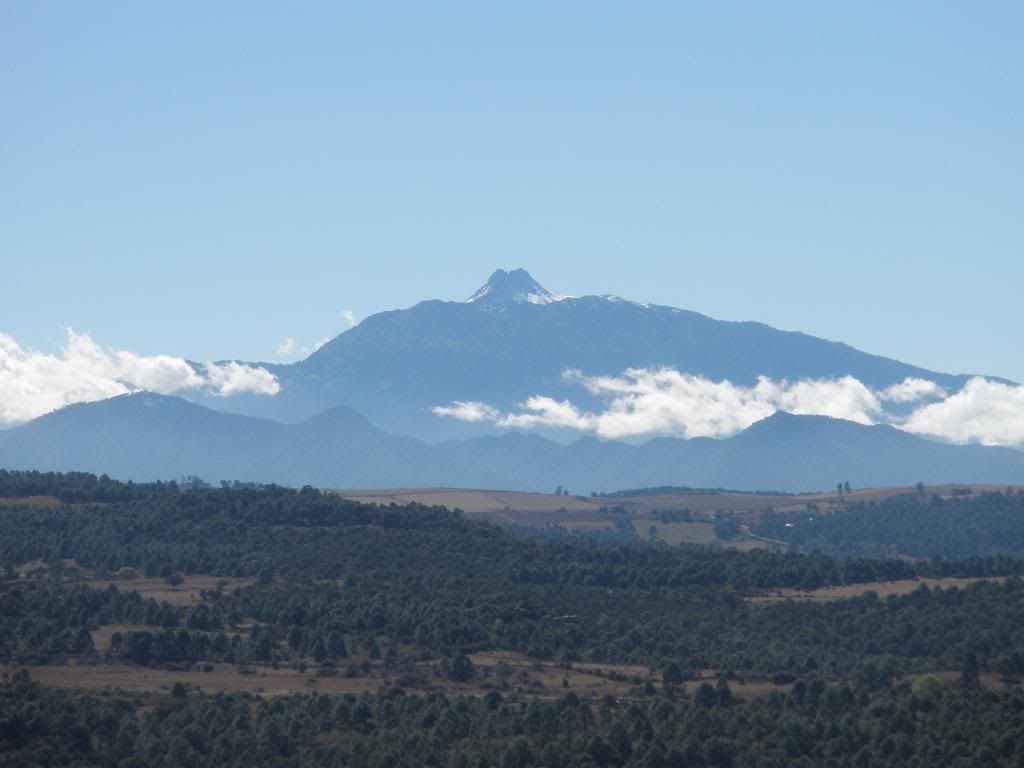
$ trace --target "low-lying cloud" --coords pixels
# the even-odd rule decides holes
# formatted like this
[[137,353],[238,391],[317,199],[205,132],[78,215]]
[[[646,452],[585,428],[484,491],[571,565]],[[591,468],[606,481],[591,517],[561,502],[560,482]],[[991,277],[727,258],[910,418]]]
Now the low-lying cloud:
[[435,414],[442,416],[452,417],[465,422],[474,423],[489,421],[498,421],[501,416],[500,412],[496,409],[479,402],[456,401],[447,406],[439,406],[432,409]]
[[192,364],[181,358],[166,355],[144,356],[121,350],[104,349],[87,334],[79,334],[68,328],[66,344],[57,355],[23,348],[10,336],[0,332],[0,424],[8,425],[20,423],[73,403],[94,401],[141,390],[165,394],[200,392],[221,396],[249,393],[276,395],[281,389],[276,377],[265,369],[235,362]]
[[929,404],[915,410],[902,426],[907,431],[960,443],[978,443],[986,445],[1024,446],[1024,387],[1006,384],[982,378],[972,378],[962,389],[939,402]]
[[[802,415],[823,415],[868,425],[887,424],[921,435],[959,443],[1019,446],[1024,444],[1024,388],[976,378],[952,396],[935,382],[913,377],[882,390],[874,390],[852,376],[791,381],[760,377],[755,385],[748,387],[684,373],[668,368],[628,369],[620,376],[587,376],[576,370],[565,370],[563,378],[586,389],[603,403],[600,410],[584,411],[573,402],[535,395],[507,413],[483,402],[463,401],[433,408],[435,414],[474,423],[491,422],[502,428],[567,428],[612,439],[666,435],[681,437],[729,437],[780,410]],[[908,405],[916,408],[907,415]]]

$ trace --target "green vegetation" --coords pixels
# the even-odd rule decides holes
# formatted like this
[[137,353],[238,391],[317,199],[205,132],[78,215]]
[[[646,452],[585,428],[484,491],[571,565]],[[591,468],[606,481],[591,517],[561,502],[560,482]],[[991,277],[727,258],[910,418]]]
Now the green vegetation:
[[[41,688],[16,671],[0,687],[0,761],[3,765],[192,766],[548,766],[1019,765],[1024,701],[1017,683],[1024,674],[1024,562],[978,549],[968,558],[920,561],[713,548],[527,535],[472,521],[442,508],[363,505],[309,489],[162,484],[124,485],[100,477],[0,473],[0,497],[46,495],[67,502],[55,508],[0,504],[0,659],[9,670],[47,665],[127,665],[175,672],[230,664],[240,670],[286,668],[358,678],[371,660],[387,666],[403,686],[361,695],[308,694],[275,697],[198,693],[179,680],[164,695],[86,694]],[[478,675],[471,654],[517,653],[544,663],[629,665],[658,673],[627,696],[587,698],[562,689],[464,695]],[[747,600],[768,590],[870,583],[921,576],[1000,576],[961,588],[928,588],[880,599],[875,593],[825,602]],[[205,590],[193,600],[157,601],[134,592],[130,578],[106,587],[110,575],[135,572],[166,583],[169,597],[191,576],[251,577],[247,587]],[[954,502],[912,502],[919,511],[947,507],[968,514],[1013,514],[1020,497],[987,494]],[[784,517],[765,516],[765,530],[790,532]],[[109,645],[94,638],[106,626]]]
[[833,513],[823,513],[813,508],[797,513],[765,513],[753,528],[754,534],[783,541],[807,551],[819,551],[841,556],[868,557],[970,558],[1003,555],[1017,558],[1024,557],[1024,495],[1013,491],[974,494],[970,489],[954,488],[950,499],[926,495],[924,485],[918,484],[917,493],[894,497],[879,503],[859,503]]
[[629,766],[668,768],[688,766],[1012,766],[1024,759],[1024,742],[1019,738],[1024,700],[1019,692],[995,693],[974,688],[898,687],[872,696],[815,679],[795,685],[792,692],[749,703],[736,703],[727,684],[701,686],[692,697],[657,698],[635,702],[583,702],[571,692],[556,700],[508,701],[495,691],[482,698],[452,697],[441,692],[415,696],[395,687],[375,695],[349,696],[299,695],[260,701],[249,695],[195,696],[182,689],[152,707],[137,710],[129,700],[45,691],[20,675],[0,687],[0,757],[7,766],[99,765],[188,767],[255,766],[428,766],[525,768],[534,764],[551,768]]

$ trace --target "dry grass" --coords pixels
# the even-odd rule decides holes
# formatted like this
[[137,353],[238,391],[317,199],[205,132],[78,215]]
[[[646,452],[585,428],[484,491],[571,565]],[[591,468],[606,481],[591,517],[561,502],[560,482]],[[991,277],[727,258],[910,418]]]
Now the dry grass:
[[61,502],[58,498],[50,496],[31,496],[14,498],[4,497],[0,497],[0,507],[7,506],[11,506],[41,508],[54,508],[60,506]]
[[165,628],[156,626],[142,624],[138,625],[116,624],[112,624],[99,627],[91,632],[93,640],[94,646],[98,652],[105,652],[110,649],[112,636],[117,633],[135,632],[139,631],[162,632]]
[[84,665],[70,664],[66,666],[44,666],[28,668],[32,679],[47,686],[88,690],[118,690],[134,692],[169,691],[176,681],[208,693],[245,691],[269,695],[309,691],[313,690],[334,693],[354,693],[377,690],[388,683],[384,678],[363,678],[319,677],[291,669],[256,668],[255,674],[242,674],[232,665],[214,664],[212,673],[198,670],[172,671],[122,664]]
[[825,602],[860,596],[870,591],[875,592],[880,598],[911,593],[922,585],[927,585],[930,589],[939,588],[948,589],[952,587],[961,588],[978,581],[1001,581],[1001,578],[991,578],[976,577],[972,578],[923,578],[915,580],[905,580],[887,581],[819,588],[814,590],[785,589],[775,590],[767,594],[749,597],[750,602],[761,603],[779,602],[786,600],[820,601]]
[[656,529],[657,538],[669,544],[693,543],[698,544],[709,544],[716,541],[713,524],[702,522],[681,522],[663,523],[656,519],[634,518],[633,523],[635,530],[640,537],[646,539],[649,535],[649,530],[652,526]]
[[335,490],[331,491],[345,498],[366,503],[391,504],[402,504],[415,503],[444,506],[453,509],[459,509],[468,514],[499,513],[508,511],[523,512],[555,512],[560,510],[577,511],[597,511],[602,505],[599,500],[583,497],[510,491],[440,488],[426,489]]
[[256,579],[251,577],[237,578],[200,575],[184,576],[184,583],[174,589],[161,578],[115,579],[92,578],[85,580],[89,585],[98,588],[105,588],[112,584],[122,591],[136,591],[145,598],[153,598],[159,602],[164,601],[176,606],[188,606],[201,602],[200,593],[205,590],[209,591],[221,588],[226,592],[256,583]]
[[[135,693],[166,693],[178,682],[207,693],[244,691],[269,696],[291,693],[315,691],[334,694],[372,692],[394,685],[420,690],[442,689],[455,693],[482,695],[494,689],[503,693],[556,698],[571,690],[581,697],[595,700],[607,696],[630,698],[641,696],[643,683],[652,682],[660,688],[659,675],[645,666],[590,663],[561,664],[531,659],[522,654],[505,651],[479,652],[471,656],[477,674],[471,682],[457,683],[435,675],[435,661],[425,661],[390,669],[378,660],[357,676],[318,676],[313,664],[305,672],[289,667],[253,666],[245,673],[228,664],[204,664],[185,671],[152,668],[120,663],[51,665],[28,668],[31,677],[41,684],[54,687],[96,691],[123,691]],[[762,680],[732,684],[733,691],[740,698],[752,698],[785,688]],[[107,648],[114,632],[145,629],[141,626],[110,625],[93,632],[99,650]],[[717,672],[705,670],[688,683],[691,690],[702,681],[715,682]],[[14,667],[0,667],[0,674],[14,672]],[[409,669],[415,669],[415,679],[409,679]]]
[[[842,512],[852,503],[879,502],[892,497],[917,493],[913,486],[856,489],[839,497],[834,490],[797,495],[762,495],[747,493],[685,493],[615,498],[589,497],[478,489],[431,488],[340,490],[328,491],[356,501],[389,504],[421,503],[459,509],[468,515],[498,523],[540,528],[554,526],[582,532],[613,529],[614,517],[600,509],[617,507],[628,514],[638,535],[648,539],[650,527],[654,526],[660,539],[669,544],[711,544],[717,541],[711,522],[719,513],[731,516],[743,526],[754,522],[767,510],[802,511],[812,503],[823,513]],[[769,542],[745,535],[739,539],[719,542],[725,547],[743,550],[787,547],[779,542]],[[926,486],[926,493],[949,497],[954,488],[971,488],[976,494],[986,491],[1005,490],[1005,486],[970,484]],[[658,513],[687,510],[696,518],[692,522],[662,523]]]

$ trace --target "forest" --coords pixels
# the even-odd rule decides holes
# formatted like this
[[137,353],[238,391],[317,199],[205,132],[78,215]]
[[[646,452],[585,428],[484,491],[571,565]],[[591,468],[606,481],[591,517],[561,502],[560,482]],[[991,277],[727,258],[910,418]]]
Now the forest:
[[[1009,536],[990,548],[975,544],[931,560],[889,556],[801,542],[802,553],[527,535],[438,507],[365,505],[314,490],[188,483],[121,484],[101,476],[0,472],[0,761],[3,765],[190,766],[524,766],[1019,765],[1024,761],[1024,566]],[[86,691],[43,685],[34,678],[42,670],[102,669],[114,665],[173,674],[225,667],[253,677],[253,691],[231,693],[179,681],[165,692]],[[935,541],[961,517],[1011,516],[1022,507],[1019,495],[990,493],[970,498],[897,500],[891,508],[907,507],[907,530],[914,514],[949,514],[949,524],[933,525]],[[271,670],[301,670],[312,677],[381,683],[361,693],[258,695],[259,674]],[[477,665],[482,654],[502,654],[566,673],[560,685],[496,686]],[[568,671],[603,664],[626,681],[616,695],[589,696],[574,690]],[[224,579],[190,601],[172,590],[196,574]],[[796,517],[768,513],[761,524],[768,537],[794,536]],[[805,590],[860,585],[847,598],[825,600],[798,599]],[[159,600],[132,588],[145,580],[166,581],[169,591]],[[889,595],[880,585],[896,581],[917,587]],[[862,516],[873,511],[868,506],[832,514]],[[959,578],[951,587],[933,580]]]
[[759,535],[780,540],[806,551],[817,551],[848,557],[970,558],[1003,555],[1018,558],[1024,557],[1024,493],[1012,490],[976,494],[955,488],[947,499],[929,493],[920,485],[917,493],[890,498],[880,503],[857,502],[837,514],[823,514],[813,506],[799,513],[774,512],[763,515],[752,529]]

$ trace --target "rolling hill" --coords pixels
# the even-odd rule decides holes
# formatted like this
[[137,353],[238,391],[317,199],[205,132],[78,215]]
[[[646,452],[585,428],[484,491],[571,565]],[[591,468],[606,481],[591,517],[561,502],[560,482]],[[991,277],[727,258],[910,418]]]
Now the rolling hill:
[[84,470],[132,480],[170,479],[194,474],[208,481],[241,480],[341,488],[445,486],[549,491],[559,484],[580,495],[629,487],[668,485],[797,491],[827,489],[846,479],[858,487],[953,482],[1024,483],[1024,452],[1001,448],[950,445],[927,441],[887,426],[866,426],[825,417],[775,414],[727,440],[658,438],[638,446],[586,437],[564,446],[540,436],[514,433],[429,444],[415,438],[388,434],[354,410],[337,407],[295,425],[220,412],[174,397],[140,393],[66,408],[0,434],[0,467],[11,469]]

